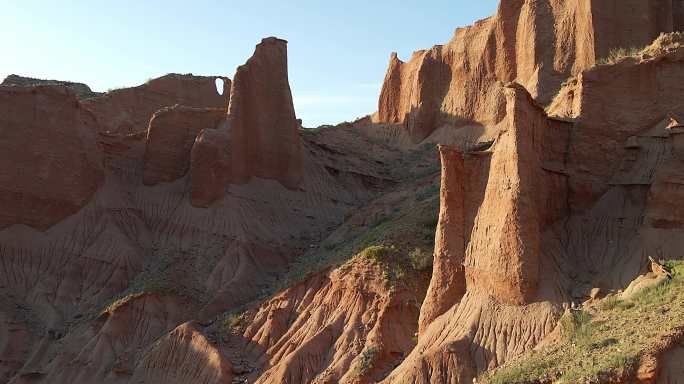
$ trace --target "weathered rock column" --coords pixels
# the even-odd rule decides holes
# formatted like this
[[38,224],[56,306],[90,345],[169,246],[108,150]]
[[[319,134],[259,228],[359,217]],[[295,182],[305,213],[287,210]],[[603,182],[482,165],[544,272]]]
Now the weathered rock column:
[[461,299],[466,290],[464,268],[465,250],[465,212],[464,161],[463,154],[451,147],[440,145],[439,149],[441,161],[441,178],[439,219],[435,239],[433,271],[431,282],[421,309],[419,324],[419,332],[423,331],[435,318],[442,314]]

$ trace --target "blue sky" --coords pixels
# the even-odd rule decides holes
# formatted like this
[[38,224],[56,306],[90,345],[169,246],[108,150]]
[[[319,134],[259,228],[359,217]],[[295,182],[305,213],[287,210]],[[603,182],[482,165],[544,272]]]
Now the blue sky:
[[449,41],[456,27],[468,25],[495,12],[497,0],[370,1],[352,0],[342,1],[284,0],[220,1],[125,0],[113,1],[74,0],[52,1],[20,1],[0,0],[0,31],[3,41],[0,78],[12,73],[34,77],[85,82],[97,91],[124,86],[133,86],[170,72],[233,76],[236,67],[247,60],[262,37],[275,36],[288,40],[289,74],[297,113],[307,127],[350,120],[375,111],[380,89],[391,51],[398,51],[400,59],[407,59],[413,51]]

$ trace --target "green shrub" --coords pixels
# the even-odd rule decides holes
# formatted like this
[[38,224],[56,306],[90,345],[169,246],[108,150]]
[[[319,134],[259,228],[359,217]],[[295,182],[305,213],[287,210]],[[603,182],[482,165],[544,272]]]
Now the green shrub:
[[436,229],[438,224],[438,218],[434,218],[430,220],[423,223],[423,227],[421,228],[421,232],[423,240],[430,245],[434,245]]
[[440,190],[440,185],[433,183],[418,190],[416,194],[416,201],[424,201],[431,198],[438,197]]
[[359,364],[356,368],[356,372],[358,376],[362,376],[368,373],[371,367],[374,360],[379,352],[379,346],[372,346],[365,349],[361,354],[361,359],[359,360]]
[[420,248],[415,248],[414,250],[409,252],[409,258],[411,265],[415,270],[422,271],[432,267],[433,261],[433,255],[431,252],[425,251]]
[[374,245],[366,248],[359,253],[361,257],[372,261],[379,262],[383,260],[390,252],[392,248],[387,246],[381,245]]

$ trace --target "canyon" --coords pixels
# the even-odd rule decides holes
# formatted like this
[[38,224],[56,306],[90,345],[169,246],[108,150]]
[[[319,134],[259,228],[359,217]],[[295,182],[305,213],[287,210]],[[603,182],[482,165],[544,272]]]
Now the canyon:
[[[519,382],[681,383],[684,318],[665,324],[649,324],[650,314],[641,317],[650,328],[666,327],[632,356],[573,381],[552,366],[544,366],[544,377],[522,370],[528,357],[562,342],[569,320],[586,313],[601,319],[611,299],[637,306],[635,284],[660,273],[662,285],[679,277],[669,265],[684,257],[684,104],[684,5],[673,0],[501,0],[496,15],[456,30],[449,43],[416,52],[405,62],[392,52],[375,112],[354,122],[305,129],[297,117],[288,78],[287,40],[265,37],[233,77],[169,74],[135,87],[95,93],[86,84],[10,76],[0,85],[0,296],[0,383],[436,383]],[[612,356],[624,348],[617,339],[582,350],[587,361],[597,354]],[[495,381],[497,372],[508,367],[519,370],[520,378]]]

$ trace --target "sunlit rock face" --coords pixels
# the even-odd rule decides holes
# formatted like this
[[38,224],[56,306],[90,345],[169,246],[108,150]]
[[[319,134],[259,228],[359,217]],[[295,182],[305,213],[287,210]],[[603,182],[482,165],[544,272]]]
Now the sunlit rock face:
[[549,103],[566,78],[592,66],[597,59],[605,57],[615,48],[643,47],[655,39],[660,33],[679,30],[682,25],[681,3],[667,0],[631,1],[603,0],[527,0],[523,1],[502,1],[495,15],[465,28],[458,28],[449,43],[416,52],[407,62],[400,61],[396,54],[392,54],[374,119],[378,123],[403,125],[406,134],[415,142],[421,141],[438,127],[445,124],[461,125],[470,121],[493,123],[500,121],[504,114],[504,96],[498,91],[500,84],[514,81],[524,86],[537,101],[544,105]]

